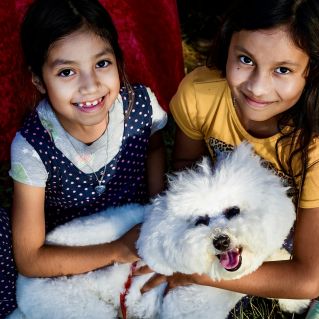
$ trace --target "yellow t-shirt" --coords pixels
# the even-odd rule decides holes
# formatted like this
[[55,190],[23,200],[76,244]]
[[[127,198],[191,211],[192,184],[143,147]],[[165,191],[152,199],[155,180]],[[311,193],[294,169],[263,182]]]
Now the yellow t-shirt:
[[[281,177],[285,185],[289,186],[293,186],[293,179],[281,170],[276,154],[275,144],[281,133],[267,138],[258,138],[254,137],[247,132],[242,125],[236,113],[232,100],[230,89],[226,81],[218,71],[209,69],[205,67],[199,67],[185,77],[182,81],[177,91],[170,104],[170,110],[177,124],[184,133],[192,139],[205,141],[212,156],[214,159],[218,153],[232,151],[234,146],[238,145],[244,140],[248,141],[253,147],[256,153],[267,162],[277,175]],[[299,206],[305,208],[310,208],[319,207],[319,142],[316,138],[309,149],[309,163],[304,186],[300,201]],[[289,154],[286,152],[284,147],[279,147],[279,153],[283,164],[285,168]],[[300,172],[300,161],[294,161],[293,168],[294,172]],[[294,195],[298,194],[298,189],[293,189]]]

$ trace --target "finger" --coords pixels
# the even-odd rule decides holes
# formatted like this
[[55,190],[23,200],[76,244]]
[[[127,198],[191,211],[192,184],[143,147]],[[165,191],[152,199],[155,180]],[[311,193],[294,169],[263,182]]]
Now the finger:
[[133,270],[132,274],[133,276],[137,276],[147,274],[155,271],[153,271],[153,270],[146,265],[144,266],[142,266]]
[[157,274],[156,274],[148,280],[141,289],[141,292],[142,294],[163,283],[166,282],[166,276]]

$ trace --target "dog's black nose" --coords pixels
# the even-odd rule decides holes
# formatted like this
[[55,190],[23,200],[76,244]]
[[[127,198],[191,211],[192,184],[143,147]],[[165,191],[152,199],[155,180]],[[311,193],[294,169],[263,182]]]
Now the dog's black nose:
[[228,249],[230,245],[230,239],[227,235],[223,234],[221,234],[213,239],[213,244],[215,248],[221,251],[224,251]]

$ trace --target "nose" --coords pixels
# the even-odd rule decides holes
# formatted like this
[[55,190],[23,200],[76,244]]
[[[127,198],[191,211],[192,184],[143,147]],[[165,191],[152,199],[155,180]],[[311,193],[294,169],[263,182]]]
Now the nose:
[[246,84],[246,88],[252,95],[256,97],[260,97],[264,96],[268,94],[270,89],[272,80],[271,77],[267,71],[264,71],[256,69],[250,76]]
[[81,74],[80,78],[80,82],[79,89],[80,93],[84,95],[95,93],[97,89],[99,86],[99,81],[97,75],[93,72],[88,72],[90,73],[82,74]]
[[213,239],[213,246],[217,249],[221,251],[225,251],[229,248],[230,244],[230,240],[229,236],[228,236],[224,234],[221,234],[219,235]]

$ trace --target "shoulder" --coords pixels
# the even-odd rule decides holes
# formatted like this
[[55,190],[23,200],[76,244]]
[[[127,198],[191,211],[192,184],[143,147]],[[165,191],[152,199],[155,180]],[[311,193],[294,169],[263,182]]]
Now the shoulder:
[[206,105],[210,103],[214,97],[218,97],[219,100],[223,95],[229,88],[225,78],[222,77],[220,71],[203,67],[197,68],[187,75],[185,77],[180,84],[178,89],[176,93],[172,99],[170,105],[171,110],[174,114],[174,109],[179,107],[181,105],[190,108],[196,107],[197,109],[201,104],[206,110],[207,106]]
[[24,148],[29,148],[31,149],[32,147],[21,134],[19,131],[15,136],[11,144],[11,160],[15,158],[15,155],[17,151],[23,151]]
[[231,100],[230,90],[225,78],[222,77],[220,71],[219,71],[205,67],[199,67],[187,75],[185,77],[179,86],[178,90],[170,102],[170,110],[175,120],[178,125],[186,135],[194,139],[202,139],[207,132],[203,132],[203,128],[209,126],[214,116],[220,109],[224,110],[227,108],[219,108],[223,106]]
[[18,132],[15,137],[11,145],[11,168],[9,174],[13,179],[22,183],[35,186],[44,187],[48,176],[47,172],[43,163],[39,155],[32,145],[30,145],[26,139]]
[[160,105],[155,95],[148,86],[146,89],[150,99],[150,103],[152,110],[152,128],[151,132],[153,133],[161,129],[166,125],[167,121],[167,114],[163,108]]
[[221,72],[215,69],[210,69],[204,66],[195,69],[184,77],[184,78],[181,82],[179,87],[182,88],[188,88],[193,87],[196,91],[196,88],[203,86],[211,87],[211,85],[220,86],[224,86],[226,85],[226,81],[224,77],[222,77]]
[[[166,125],[167,119],[167,115],[163,108],[160,105],[155,95],[150,88],[142,84],[134,84],[131,86],[134,93],[134,108],[139,110],[144,109],[144,113],[145,112],[149,113],[152,123],[151,130],[151,134],[161,129]],[[127,89],[123,87],[120,92],[124,101],[128,93]]]
[[201,66],[201,67],[196,68],[191,72],[185,76],[184,80],[186,79],[191,81],[194,83],[203,83],[210,82],[208,83],[215,82],[223,81],[225,80],[222,76],[220,71],[216,69],[212,69],[205,66]]
[[130,94],[133,93],[135,97],[135,98],[148,97],[147,91],[147,87],[145,85],[138,83],[133,83],[135,84],[130,84],[130,86],[129,87],[125,86],[122,86],[120,89],[120,94],[122,97],[126,97]]

